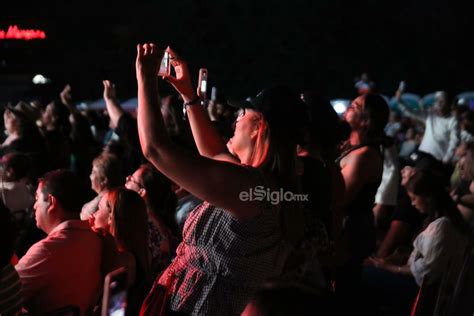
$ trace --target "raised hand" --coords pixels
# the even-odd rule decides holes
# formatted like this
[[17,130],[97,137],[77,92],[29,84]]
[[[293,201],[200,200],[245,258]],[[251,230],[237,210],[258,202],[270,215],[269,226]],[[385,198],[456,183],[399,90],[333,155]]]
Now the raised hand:
[[399,101],[401,100],[402,92],[401,90],[397,90],[395,93],[395,98],[398,102]]
[[148,44],[138,44],[137,47],[136,70],[137,80],[145,79],[151,77],[156,77],[159,71],[160,62],[162,57],[162,51],[160,52],[155,44],[152,43]]
[[71,90],[72,90],[70,85],[68,84],[67,84],[60,93],[60,98],[62,103],[68,106],[72,105],[73,104],[73,100]]
[[104,91],[103,92],[103,98],[106,100],[115,100],[116,98],[116,93],[115,84],[108,80],[103,80]]
[[191,80],[188,67],[185,61],[180,58],[169,46],[166,50],[167,50],[170,55],[170,62],[176,73],[176,77],[169,75],[162,77],[170,82],[173,86],[182,96],[184,101],[186,102],[197,99],[196,91],[193,86]]

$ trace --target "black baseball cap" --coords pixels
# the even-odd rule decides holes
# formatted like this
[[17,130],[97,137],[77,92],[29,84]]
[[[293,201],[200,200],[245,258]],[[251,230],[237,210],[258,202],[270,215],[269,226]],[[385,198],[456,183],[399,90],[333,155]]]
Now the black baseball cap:
[[228,104],[233,107],[238,108],[252,109],[262,113],[269,125],[271,131],[285,132],[280,134],[285,134],[297,143],[302,143],[303,139],[303,132],[309,123],[309,115],[307,107],[301,99],[298,93],[295,92],[286,86],[276,86],[262,90],[254,97],[250,97],[244,100],[228,100]]
[[431,154],[420,151],[416,151],[410,155],[407,161],[406,160],[406,165],[413,167],[418,171],[428,174],[445,186],[449,184],[449,176],[446,171],[446,167],[444,166],[442,162],[433,157]]

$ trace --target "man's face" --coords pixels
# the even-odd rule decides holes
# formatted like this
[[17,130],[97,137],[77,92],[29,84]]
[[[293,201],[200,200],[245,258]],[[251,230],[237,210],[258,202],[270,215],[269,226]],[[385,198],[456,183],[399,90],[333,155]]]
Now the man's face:
[[447,97],[445,93],[445,92],[440,91],[435,94],[435,99],[434,108],[438,111],[443,112],[448,110],[449,106],[449,105],[447,102]]
[[49,200],[48,202],[48,197],[44,195],[43,190],[43,184],[41,181],[36,191],[34,207],[36,224],[38,228],[48,233],[48,209],[50,205]]
[[412,177],[413,177],[416,172],[415,168],[409,166],[405,166],[401,171],[401,185],[404,186],[406,185],[411,178]]

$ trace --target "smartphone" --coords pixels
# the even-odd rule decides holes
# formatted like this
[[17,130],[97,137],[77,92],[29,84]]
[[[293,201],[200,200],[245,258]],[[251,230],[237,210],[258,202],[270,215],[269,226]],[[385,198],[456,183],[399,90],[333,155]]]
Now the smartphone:
[[127,290],[128,286],[127,281],[127,270],[124,266],[107,274],[105,278],[102,305],[102,309],[101,316],[126,316],[127,298]]
[[169,75],[170,73],[170,57],[169,52],[165,51],[164,50],[162,61],[161,59],[160,68],[158,74],[158,76],[162,76]]
[[211,89],[211,100],[214,101],[217,99],[217,88],[213,86]]
[[405,82],[403,81],[401,81],[398,88],[399,91],[402,92],[405,90]]
[[207,92],[207,91],[208,72],[206,68],[201,68],[199,71],[199,77],[198,90],[200,95],[202,99],[206,100]]

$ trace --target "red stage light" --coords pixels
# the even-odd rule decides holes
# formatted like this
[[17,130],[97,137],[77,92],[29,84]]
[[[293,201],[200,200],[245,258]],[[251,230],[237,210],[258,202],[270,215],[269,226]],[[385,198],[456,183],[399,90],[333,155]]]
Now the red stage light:
[[15,25],[11,26],[9,26],[8,30],[5,32],[4,30],[0,30],[0,39],[26,40],[39,39],[45,39],[46,35],[44,31],[40,30],[26,29],[20,29]]

